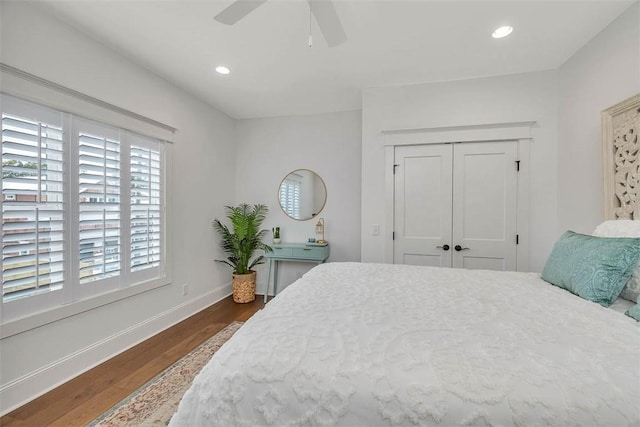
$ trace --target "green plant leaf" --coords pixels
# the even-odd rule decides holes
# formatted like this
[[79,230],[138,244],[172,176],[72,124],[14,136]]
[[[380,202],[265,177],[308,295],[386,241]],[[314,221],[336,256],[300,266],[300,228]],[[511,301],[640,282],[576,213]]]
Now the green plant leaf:
[[268,207],[263,204],[248,205],[243,203],[237,206],[225,206],[225,214],[231,225],[231,229],[217,219],[213,220],[212,225],[219,235],[220,239],[220,246],[224,253],[228,256],[227,260],[217,260],[233,267],[236,274],[247,274],[255,266],[264,263],[264,257],[261,255],[251,260],[257,250],[269,252],[273,249],[261,241],[269,231],[260,228],[268,213]]

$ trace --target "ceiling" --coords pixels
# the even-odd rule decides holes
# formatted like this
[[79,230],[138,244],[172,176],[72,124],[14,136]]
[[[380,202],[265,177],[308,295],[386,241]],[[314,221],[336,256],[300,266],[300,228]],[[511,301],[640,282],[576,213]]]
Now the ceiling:
[[[234,118],[250,118],[356,110],[361,109],[361,95],[364,88],[453,80],[552,69],[559,66],[632,4],[633,0],[546,1],[505,0],[501,1],[361,0],[333,0],[348,37],[347,43],[330,49],[312,20],[313,47],[308,47],[309,9],[306,0],[269,0],[232,27],[215,22],[212,18],[230,4],[232,0],[72,0],[39,0],[37,4],[87,34]],[[498,40],[491,39],[491,31],[506,22],[516,28],[510,37]],[[213,69],[222,63],[231,69],[231,75],[218,75]]]

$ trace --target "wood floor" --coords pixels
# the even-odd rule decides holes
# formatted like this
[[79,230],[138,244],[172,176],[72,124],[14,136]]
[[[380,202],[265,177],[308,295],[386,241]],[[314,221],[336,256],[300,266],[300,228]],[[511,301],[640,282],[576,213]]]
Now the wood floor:
[[221,301],[81,375],[35,400],[0,418],[0,426],[83,426],[93,420],[206,340],[234,321],[245,321],[264,306],[262,298],[257,296],[254,302],[246,304],[235,304],[230,297]]

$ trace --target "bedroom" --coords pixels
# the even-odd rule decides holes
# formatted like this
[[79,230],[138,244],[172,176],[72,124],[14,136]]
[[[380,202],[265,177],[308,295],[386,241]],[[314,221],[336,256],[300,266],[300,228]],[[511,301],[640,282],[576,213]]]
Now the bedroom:
[[[382,163],[378,134],[384,120],[384,128],[457,126],[467,124],[537,121],[540,125],[532,130],[537,145],[533,157],[529,217],[529,270],[540,271],[558,235],[568,228],[588,233],[603,219],[599,113],[604,109],[640,91],[638,3],[626,2],[593,39],[588,38],[560,63],[548,69],[525,73],[401,87],[368,89],[363,92],[361,110],[266,118],[236,120],[164,80],[128,58],[51,16],[44,8],[20,3],[2,2],[2,62],[178,128],[174,154],[174,189],[190,189],[173,194],[173,283],[169,286],[9,336],[3,326],[0,399],[3,413],[114,354],[228,295],[228,271],[210,261],[217,255],[210,219],[222,215],[222,206],[241,201],[272,203],[278,181],[290,170],[304,166],[317,171],[327,182],[330,200],[323,215],[327,221],[328,240],[332,241],[332,260],[377,262],[385,260],[383,238],[370,234],[372,225],[384,225],[384,202],[377,193],[384,187],[384,172],[375,168]],[[304,240],[314,231],[309,223],[286,222],[274,206],[268,227],[282,225],[287,239]],[[301,270],[286,270],[284,280],[292,281]],[[266,161],[257,147],[277,153]],[[183,284],[190,285],[189,295],[183,296]],[[332,145],[317,146],[328,139]]]

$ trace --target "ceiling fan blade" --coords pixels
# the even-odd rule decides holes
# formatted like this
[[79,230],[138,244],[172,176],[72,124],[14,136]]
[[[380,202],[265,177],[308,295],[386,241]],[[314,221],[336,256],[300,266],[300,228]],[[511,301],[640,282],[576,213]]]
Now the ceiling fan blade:
[[337,14],[334,6],[331,0],[308,0],[312,12],[329,47],[340,45],[347,40],[346,34]]
[[233,25],[254,10],[267,0],[235,0],[233,3],[213,18],[217,21],[227,25]]

